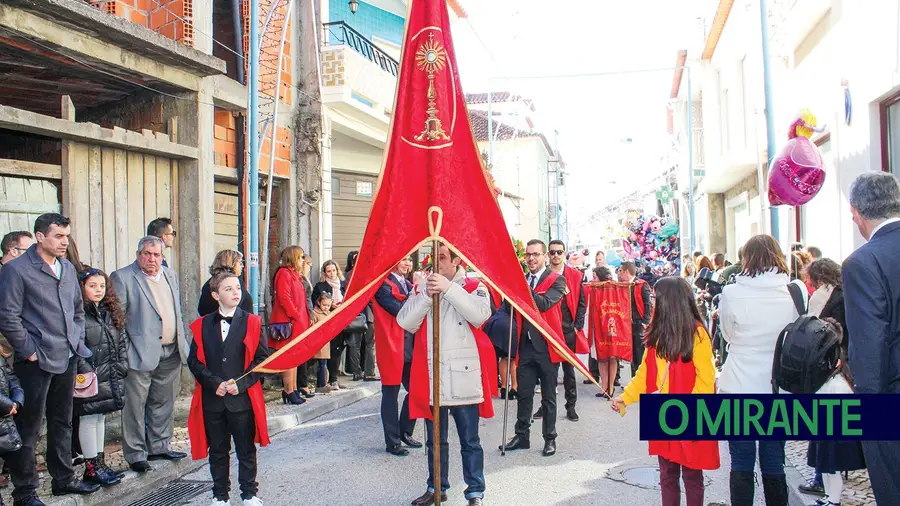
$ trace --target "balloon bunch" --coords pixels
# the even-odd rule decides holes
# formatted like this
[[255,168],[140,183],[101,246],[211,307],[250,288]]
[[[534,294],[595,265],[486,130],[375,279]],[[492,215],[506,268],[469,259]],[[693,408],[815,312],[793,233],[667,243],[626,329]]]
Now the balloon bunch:
[[791,127],[788,135],[789,140],[778,155],[773,159],[768,178],[769,189],[768,196],[771,205],[776,206],[782,205],[799,206],[809,202],[820,190],[825,178],[824,162],[818,147],[809,140],[813,133],[823,132],[825,127],[817,127],[816,117],[807,109],[802,109]]
[[623,241],[624,256],[628,259],[641,260],[655,267],[664,265],[668,262],[678,260],[680,255],[680,249],[678,241],[679,223],[666,217],[636,215],[625,218],[626,237]]

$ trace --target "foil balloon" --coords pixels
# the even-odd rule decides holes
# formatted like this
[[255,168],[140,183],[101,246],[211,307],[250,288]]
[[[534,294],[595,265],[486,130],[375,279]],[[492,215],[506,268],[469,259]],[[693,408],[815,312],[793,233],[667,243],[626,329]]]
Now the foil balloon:
[[805,108],[791,127],[789,135],[790,139],[780,152],[773,160],[768,179],[769,187],[768,197],[771,205],[776,206],[782,205],[799,206],[807,203],[818,194],[825,179],[824,161],[818,148],[809,138],[813,132],[821,132],[825,129],[817,127],[815,117]]

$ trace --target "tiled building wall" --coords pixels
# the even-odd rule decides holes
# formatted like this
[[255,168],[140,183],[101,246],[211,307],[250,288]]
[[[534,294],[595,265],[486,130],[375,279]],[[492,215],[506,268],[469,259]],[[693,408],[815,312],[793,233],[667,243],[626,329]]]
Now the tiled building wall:
[[347,0],[329,0],[329,22],[343,21],[370,40],[376,37],[401,45],[404,31],[404,18],[361,1],[356,14],[351,13]]

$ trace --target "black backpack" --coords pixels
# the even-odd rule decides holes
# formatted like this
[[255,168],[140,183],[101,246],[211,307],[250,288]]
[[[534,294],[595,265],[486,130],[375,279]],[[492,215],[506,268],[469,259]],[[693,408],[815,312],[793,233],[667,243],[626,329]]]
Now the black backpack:
[[815,394],[834,373],[841,353],[840,340],[835,332],[829,331],[827,323],[814,316],[808,316],[799,287],[791,282],[788,287],[800,317],[790,324],[780,333],[775,349],[772,373],[772,383],[773,393],[778,394],[780,389],[793,394]]

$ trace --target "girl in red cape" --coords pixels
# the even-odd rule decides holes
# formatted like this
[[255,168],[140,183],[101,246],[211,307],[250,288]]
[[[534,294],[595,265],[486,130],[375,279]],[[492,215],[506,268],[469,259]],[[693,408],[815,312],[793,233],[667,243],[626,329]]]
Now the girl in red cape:
[[[715,370],[711,341],[703,325],[690,285],[682,278],[668,277],[660,280],[655,286],[657,300],[655,312],[646,339],[646,356],[632,381],[626,386],[622,395],[615,398],[611,408],[618,412],[625,406],[638,402],[640,394],[650,393],[693,394],[715,394]],[[720,465],[718,441],[649,441],[649,453],[659,457],[662,506],[676,506],[680,504],[679,474],[683,477],[687,506],[702,506],[704,496],[704,484],[702,471],[718,469]]]

